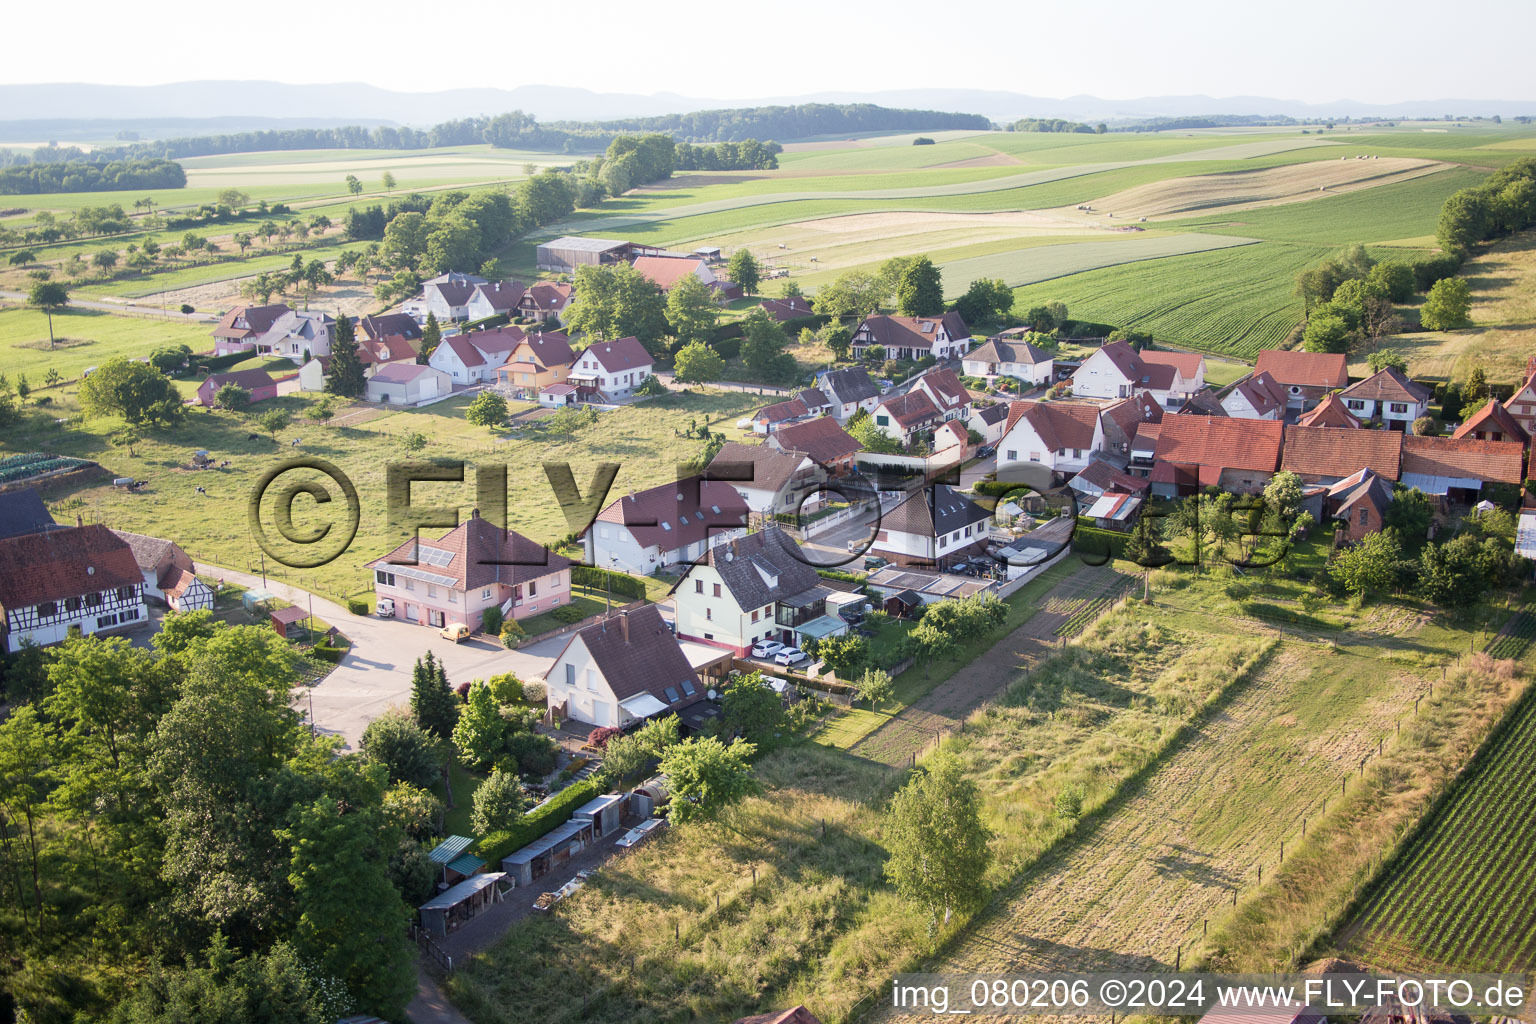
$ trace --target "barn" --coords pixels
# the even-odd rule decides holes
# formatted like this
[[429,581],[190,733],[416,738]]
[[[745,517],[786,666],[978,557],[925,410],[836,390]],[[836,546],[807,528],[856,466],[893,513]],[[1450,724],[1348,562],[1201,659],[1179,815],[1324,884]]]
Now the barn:
[[624,240],[565,236],[537,245],[536,250],[536,263],[539,270],[572,274],[579,265],[609,265],[628,261],[639,255],[655,255],[661,252],[659,248],[637,244]]

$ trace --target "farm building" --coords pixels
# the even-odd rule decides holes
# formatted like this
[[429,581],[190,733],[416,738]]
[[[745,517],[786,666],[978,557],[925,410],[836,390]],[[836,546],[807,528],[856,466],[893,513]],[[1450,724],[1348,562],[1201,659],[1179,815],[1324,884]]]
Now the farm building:
[[129,545],[102,524],[14,536],[0,541],[0,611],[4,617],[5,647],[13,653],[26,641],[43,646],[63,641],[74,626],[86,636],[132,625],[146,618],[142,573]]
[[304,622],[310,617],[305,609],[294,606],[272,610],[269,614],[271,624],[275,632],[284,639],[292,639],[291,634],[297,635],[297,631],[292,628]]
[[224,385],[232,383],[248,392],[252,403],[275,398],[277,394],[277,383],[265,370],[252,369],[210,375],[197,387],[197,402],[204,407],[212,407],[217,394]]
[[113,530],[114,534],[128,544],[143,574],[145,596],[157,599],[173,610],[183,612],[214,607],[214,590],[196,577],[192,560],[180,546],[172,541],[140,534]]
[[448,373],[428,365],[401,362],[388,364],[382,367],[367,380],[366,399],[371,402],[400,405],[418,405],[451,394],[452,383]]
[[659,248],[642,245],[623,240],[564,236],[536,246],[536,262],[538,270],[571,273],[581,265],[608,265],[627,262],[640,255],[655,255],[661,252]]

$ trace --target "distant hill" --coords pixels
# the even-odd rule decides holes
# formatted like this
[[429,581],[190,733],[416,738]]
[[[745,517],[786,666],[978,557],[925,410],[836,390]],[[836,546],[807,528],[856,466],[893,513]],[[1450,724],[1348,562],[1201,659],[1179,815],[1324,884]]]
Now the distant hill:
[[[867,103],[886,107],[960,111],[1007,123],[1025,117],[1097,122],[1218,114],[1280,115],[1304,119],[1351,116],[1422,117],[1536,114],[1536,100],[1439,99],[1378,104],[1344,99],[1319,105],[1271,97],[1195,95],[1108,99],[1087,95],[1053,98],[1014,92],[961,89],[919,89],[864,92],[843,91],[730,100],[663,93],[649,95],[594,92],[586,89],[546,85],[419,92],[392,91],[360,83],[297,85],[273,82],[211,80],[152,86],[116,86],[79,83],[0,85],[0,109],[23,116],[12,121],[79,119],[116,121],[170,118],[303,119],[310,125],[378,122],[424,127],[453,119],[521,110],[543,121],[608,121],[682,114],[704,110],[813,103]],[[202,134],[180,130],[159,135]]]

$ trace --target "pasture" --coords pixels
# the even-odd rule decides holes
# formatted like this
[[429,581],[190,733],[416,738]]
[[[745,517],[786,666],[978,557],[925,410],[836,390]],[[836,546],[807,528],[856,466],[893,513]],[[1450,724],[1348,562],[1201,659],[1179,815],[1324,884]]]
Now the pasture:
[[174,319],[158,319],[120,316],[103,311],[73,308],[52,315],[56,344],[50,349],[47,318],[42,311],[12,306],[0,308],[0,370],[14,379],[24,373],[33,388],[40,388],[48,369],[56,369],[64,380],[76,378],[88,367],[99,366],[112,357],[141,358],[160,347],[185,343],[195,352],[210,349],[209,325]]

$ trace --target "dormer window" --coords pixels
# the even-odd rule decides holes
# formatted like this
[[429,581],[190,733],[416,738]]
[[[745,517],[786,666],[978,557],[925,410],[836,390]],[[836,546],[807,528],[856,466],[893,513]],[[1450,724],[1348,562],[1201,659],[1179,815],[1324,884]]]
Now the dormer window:
[[664,531],[670,531],[672,528],[670,523],[663,521],[661,525]]

